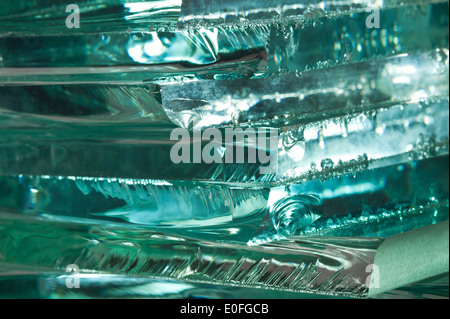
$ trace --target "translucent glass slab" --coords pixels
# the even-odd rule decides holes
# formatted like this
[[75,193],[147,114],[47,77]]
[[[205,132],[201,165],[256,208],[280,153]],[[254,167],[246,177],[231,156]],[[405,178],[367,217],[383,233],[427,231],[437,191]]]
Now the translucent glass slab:
[[[157,19],[147,18],[160,26],[154,27],[151,22],[143,29],[138,22],[125,30],[121,23],[113,24],[115,28],[110,28],[111,22],[100,15],[94,27],[90,25],[74,30],[65,28],[64,19],[55,19],[62,25],[47,30],[45,26],[39,34],[34,34],[33,19],[28,24],[16,23],[18,29],[28,28],[32,31],[17,32],[6,29],[0,36],[0,83],[16,84],[63,83],[137,83],[148,82],[167,83],[207,79],[257,78],[278,74],[298,73],[314,69],[328,68],[338,65],[405,53],[409,54],[448,47],[448,18],[444,15],[448,10],[448,2],[421,2],[419,7],[410,6],[414,1],[406,6],[398,2],[381,8],[382,29],[360,28],[365,23],[368,13],[363,10],[369,3],[355,4],[356,11],[352,14],[345,13],[336,17],[323,16],[319,13],[305,16],[291,21],[273,19],[268,21],[248,24],[218,24],[202,27],[168,27]],[[151,1],[124,4],[130,12],[144,10],[136,16],[146,15],[153,5],[172,6],[171,1]],[[299,6],[316,13],[315,5],[326,8],[328,4],[305,3]],[[155,9],[157,15],[171,10]],[[59,12],[54,6],[48,15]],[[21,55],[21,50],[26,50],[31,54]],[[337,6],[349,6],[340,2]],[[19,17],[12,17],[15,22]]]
[[[304,129],[296,127],[286,131],[286,135],[281,137],[280,141],[286,141],[284,149],[280,151],[278,163],[278,179],[284,182],[305,181],[319,179],[324,179],[344,173],[376,168],[388,165],[394,165],[404,162],[448,154],[449,145],[448,126],[448,98],[438,102],[422,103],[414,103],[382,109],[376,112],[362,114],[352,118],[344,117],[306,125]],[[297,132],[302,132],[304,140],[300,139],[290,138],[291,134],[295,137]],[[429,123],[428,116],[434,117]]]
[[[176,80],[178,76],[183,75],[188,78],[194,76],[211,78],[215,74],[226,78],[247,77],[266,66],[266,55],[265,46],[267,34],[267,26],[253,26],[244,28],[223,27],[189,30],[110,33],[98,33],[55,35],[45,35],[29,37],[9,36],[0,37],[0,82],[5,84],[54,82],[67,83],[77,82],[88,83],[139,83],[167,79]],[[25,55],[19,54],[25,49],[33,54]]]
[[299,184],[273,188],[268,198],[265,222],[259,227],[258,233],[247,243],[253,245],[300,235],[313,235],[350,237],[355,236],[388,237],[449,219],[449,185],[447,177],[448,167],[448,156],[428,160],[414,161],[360,172],[341,175],[325,180],[314,180]]
[[[368,62],[356,63],[325,70],[315,70],[297,76],[286,75],[268,79],[236,80],[212,80],[170,85],[104,85],[94,84],[74,85],[0,86],[0,108],[3,114],[18,118],[14,121],[2,121],[9,126],[23,125],[33,119],[32,115],[39,115],[31,125],[42,125],[45,119],[63,122],[93,123],[114,122],[168,123],[167,115],[174,124],[187,128],[192,127],[197,128],[238,124],[242,126],[281,126],[307,123],[325,118],[371,110],[399,103],[405,103],[448,96],[448,50],[444,49],[421,54],[394,57]],[[273,86],[280,88],[275,92],[270,91]],[[22,113],[9,113],[11,111]]]
[[363,10],[357,13],[328,17],[314,17],[307,19],[279,23],[271,25],[269,41],[267,46],[268,56],[268,68],[267,73],[271,75],[289,73],[300,73],[315,69],[322,69],[344,64],[363,61],[406,53],[411,54],[448,47],[448,2],[432,4],[425,4],[418,6],[401,6],[393,8],[380,8],[379,15],[381,23],[378,28],[370,28],[364,27],[370,13]]
[[395,104],[406,103],[437,97],[447,97],[449,93],[448,66],[448,49],[439,50],[418,54],[409,54],[358,63],[354,63],[332,68],[312,71],[297,75],[286,75],[264,79],[209,81],[194,82],[177,85],[169,85],[161,87],[162,104],[169,118],[177,125],[187,128],[192,126],[196,128],[225,125],[256,126],[280,126],[309,123],[316,120],[371,110]]
[[[170,27],[177,23],[181,8],[181,0],[159,0],[141,1],[111,0],[96,2],[86,0],[76,1],[57,1],[48,0],[42,1],[31,1],[22,0],[18,1],[10,1],[3,4],[0,10],[0,35],[33,35],[75,33],[79,32],[84,33],[92,32],[115,31],[137,30],[146,31],[152,28]],[[75,11],[72,6],[67,10],[68,6],[74,4],[79,8],[80,20],[80,28],[71,29],[66,26],[66,18]]]
[[[84,32],[104,31],[106,29],[122,31],[128,29],[145,31],[153,27],[168,27],[178,22],[180,28],[230,24],[268,23],[276,21],[300,21],[358,13],[374,7],[385,9],[404,6],[409,7],[433,3],[446,2],[442,0],[409,0],[405,1],[391,0],[381,2],[374,0],[321,1],[287,0],[282,3],[274,0],[262,2],[245,2],[233,0],[222,1],[204,0],[161,0],[139,1],[108,0],[101,3],[94,3],[82,0],[77,3],[82,20],[79,31]],[[2,22],[0,26],[4,33],[27,34],[38,34],[36,27],[39,26],[39,33],[67,33],[68,29],[65,25],[65,21],[70,12],[66,12],[66,7],[72,3],[68,1],[60,1],[56,4],[52,1],[29,1],[21,0],[5,4],[0,10],[0,15]]]
[[[192,150],[188,162],[174,163],[171,153],[179,138],[170,137],[174,127],[149,126],[144,123],[125,125],[104,125],[95,127],[73,123],[69,125],[53,125],[43,128],[5,128],[0,138],[0,174],[5,175],[31,175],[105,177],[180,181],[185,180],[227,182],[249,182],[263,185],[312,180],[389,165],[397,164],[413,160],[448,154],[448,125],[449,121],[448,98],[434,102],[430,101],[395,106],[351,117],[329,119],[302,126],[285,127],[278,131],[274,129],[260,129],[258,135],[262,138],[260,143],[245,143],[246,131],[232,131],[227,135],[225,130],[221,131],[221,139],[212,145],[213,153],[219,155],[209,164],[201,158],[193,159],[193,153],[201,154],[203,147],[211,143],[210,139],[200,141],[202,132],[195,129],[186,145]],[[266,163],[255,158],[253,162],[249,160],[250,152],[264,151],[268,159]],[[243,152],[243,159],[238,162],[234,155],[238,145]],[[11,117],[7,114],[2,116],[4,121],[10,121]],[[235,137],[232,141],[228,138],[232,132]],[[233,161],[226,160],[231,158],[233,153]]]
[[[270,291],[270,296],[266,290],[254,288],[243,288],[197,283],[187,283],[180,280],[169,279],[141,278],[117,275],[101,274],[68,275],[43,269],[38,273],[35,268],[29,270],[13,265],[16,270],[14,274],[10,274],[11,265],[3,264],[0,268],[4,268],[7,272],[0,272],[0,298],[53,299],[118,298],[184,299],[297,299],[336,298],[343,299],[343,296],[339,296],[283,291]],[[448,299],[448,275],[442,279],[421,282],[403,287],[378,295],[374,299]],[[66,281],[78,280],[84,284],[77,289],[67,289]]]
[[154,85],[124,85],[118,86],[91,84],[89,85],[49,85],[27,86],[0,86],[0,121],[2,128],[17,129],[26,127],[43,128],[58,126],[68,126],[72,124],[84,126],[95,125],[100,126],[108,124],[120,125],[133,123],[150,125],[173,126],[162,108],[158,88]]
[[[137,230],[133,232],[119,228],[44,222],[31,218],[20,218],[2,212],[0,227],[1,262],[64,271],[67,265],[77,264],[82,272],[99,273],[158,278],[181,279],[185,282],[197,282],[231,286],[299,292],[309,292],[360,297],[367,294],[367,288],[360,282],[365,282],[369,274],[365,271],[368,264],[372,263],[376,249],[383,240],[377,239],[348,239],[344,241],[330,238],[327,242],[306,239],[256,247],[228,244],[215,245],[207,241],[199,241],[188,238],[169,236],[162,233]],[[35,247],[39,247],[40,254],[34,254]],[[19,232],[24,236],[16,236]]]
[[248,218],[266,209],[269,189],[258,187],[241,187],[232,185],[206,184],[201,184],[190,182],[172,184],[164,181],[77,177],[60,177],[42,176],[36,177],[13,176],[2,177],[0,182],[2,193],[0,205],[27,214],[55,215],[80,218],[88,218],[116,222],[121,221],[136,225],[160,227],[176,227],[180,228],[189,227],[236,224],[240,223],[240,219]]
[[134,180],[76,177],[50,177],[0,176],[0,206],[18,214],[37,215],[45,220],[96,225],[100,226],[115,225],[132,229],[143,228],[219,242],[232,242],[250,245],[265,243],[301,235],[320,235],[350,237],[385,237],[395,235],[448,219],[449,184],[446,178],[448,170],[448,156],[446,156],[338,176],[324,181],[315,180],[300,184],[272,188],[240,187],[233,185],[206,184],[189,182],[173,184],[164,181]]
[[[374,295],[367,282],[377,277],[372,267],[387,243],[432,229],[407,256],[419,256],[398,266],[401,273],[413,269],[402,284],[406,286],[374,297],[379,298],[448,298],[449,140],[448,0],[324,1],[297,0],[252,2],[231,0],[105,1],[79,1],[81,28],[66,27],[68,1],[14,1],[0,7],[0,297],[27,296],[34,298],[138,298],[281,298],[366,297]],[[374,8],[380,8],[381,28],[368,28],[367,17]],[[174,147],[182,145],[189,147],[189,160],[173,161]],[[404,258],[404,241],[388,261],[391,265]],[[202,134],[213,127],[220,137],[213,141]],[[431,267],[417,280],[413,276],[423,263]],[[184,144],[173,138],[174,131],[190,136]],[[73,278],[66,269],[73,264],[82,271]],[[67,281],[80,280],[82,289],[69,289]],[[438,266],[441,280],[426,277]]]

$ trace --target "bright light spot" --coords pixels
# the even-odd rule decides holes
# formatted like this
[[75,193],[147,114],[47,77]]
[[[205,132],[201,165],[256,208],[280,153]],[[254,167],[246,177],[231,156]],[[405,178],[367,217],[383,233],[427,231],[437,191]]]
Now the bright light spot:
[[326,137],[334,136],[338,136],[342,135],[342,127],[340,124],[334,123],[328,123],[326,127],[323,130],[323,136]]
[[128,3],[124,4],[124,7],[129,9],[130,14],[131,13],[137,13],[145,11],[150,11],[153,9],[167,8],[174,7],[181,7],[181,0],[164,0],[162,1],[155,1]]
[[399,77],[395,77],[392,81],[393,84],[410,84],[411,82],[411,81],[410,77],[406,76],[397,76]]
[[428,94],[427,92],[423,90],[418,90],[420,91],[416,91],[411,97],[411,98],[413,101],[417,101],[424,100],[428,98]]

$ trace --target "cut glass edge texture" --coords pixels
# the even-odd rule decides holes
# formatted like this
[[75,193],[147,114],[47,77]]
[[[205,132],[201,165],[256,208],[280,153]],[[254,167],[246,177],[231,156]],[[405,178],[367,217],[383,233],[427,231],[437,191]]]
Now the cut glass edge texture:
[[[228,0],[78,1],[80,28],[68,28],[69,1],[18,1],[0,6],[0,298],[282,298],[448,298],[449,140],[449,85],[448,0],[364,0],[324,1],[294,0],[257,2]],[[367,17],[379,8],[380,28],[368,28]],[[82,288],[69,287],[78,280]],[[69,273],[75,265],[79,274]],[[372,286],[380,279],[381,288]]]

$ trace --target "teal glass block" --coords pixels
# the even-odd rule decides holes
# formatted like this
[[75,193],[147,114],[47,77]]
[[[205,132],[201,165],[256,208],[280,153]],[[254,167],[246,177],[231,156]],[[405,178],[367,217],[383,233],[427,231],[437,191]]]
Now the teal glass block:
[[18,0],[0,6],[0,298],[136,298],[283,299],[338,298],[411,299],[448,298],[449,140],[449,85],[448,0],[281,1],[189,0],[24,1]]

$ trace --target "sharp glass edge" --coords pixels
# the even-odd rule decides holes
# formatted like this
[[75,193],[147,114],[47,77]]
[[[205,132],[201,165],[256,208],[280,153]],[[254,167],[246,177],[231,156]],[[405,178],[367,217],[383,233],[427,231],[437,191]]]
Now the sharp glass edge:
[[[62,134],[60,128],[34,129],[32,141],[19,130],[8,130],[8,134],[2,139],[13,138],[12,142],[4,144],[0,169],[3,175],[16,174],[62,176],[81,176],[164,180],[170,182],[186,180],[209,183],[237,183],[266,186],[328,178],[337,175],[352,173],[385,165],[393,165],[408,161],[448,154],[448,97],[432,101],[426,100],[419,102],[396,105],[370,113],[361,113],[351,117],[346,116],[314,122],[307,125],[286,127],[273,135],[274,129],[267,129],[257,132],[263,137],[264,145],[244,142],[249,133],[245,130],[217,131],[221,136],[219,140],[206,139],[201,142],[201,131],[190,132],[184,129],[182,137],[170,137],[173,128],[154,128],[140,133],[140,138],[134,142],[134,137],[126,137],[119,131],[117,136],[105,135],[107,128],[67,127]],[[258,152],[258,158],[245,161],[246,155],[251,153]],[[230,156],[240,150],[244,158],[239,160]],[[78,161],[85,160],[92,158],[89,165],[80,166]],[[213,155],[202,152],[205,147],[212,147]],[[269,161],[265,165],[259,156],[268,157]],[[111,162],[111,158],[123,159],[119,163]],[[193,158],[191,149],[198,153],[197,159]],[[237,139],[230,143],[229,134]],[[31,141],[34,145],[31,151],[28,146]],[[158,160],[150,159],[158,153]],[[128,135],[138,131],[126,131]],[[72,137],[74,132],[78,134],[77,138]],[[175,158],[183,161],[176,164]],[[211,163],[207,163],[204,159],[211,159]]]
[[[37,34],[32,23],[39,23],[41,32],[57,34],[84,32],[95,32],[103,29],[106,22],[110,30],[117,31],[145,31],[155,28],[189,28],[202,26],[228,24],[270,23],[275,22],[316,18],[327,16],[332,17],[344,14],[363,12],[370,8],[387,8],[445,2],[445,0],[432,0],[428,1],[420,0],[361,0],[329,1],[287,0],[281,5],[277,0],[265,1],[263,8],[260,3],[246,2],[235,0],[220,1],[214,0],[182,0],[133,1],[111,0],[98,6],[86,1],[78,1],[79,12],[85,16],[81,29],[70,30],[65,26],[66,8],[72,2],[67,0],[66,3],[56,5],[50,1],[42,2],[37,10],[34,1],[18,1],[4,6],[0,11],[2,19],[0,26],[5,34]],[[22,23],[18,25],[16,19],[22,19]],[[108,20],[102,20],[103,14]]]

